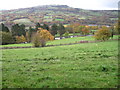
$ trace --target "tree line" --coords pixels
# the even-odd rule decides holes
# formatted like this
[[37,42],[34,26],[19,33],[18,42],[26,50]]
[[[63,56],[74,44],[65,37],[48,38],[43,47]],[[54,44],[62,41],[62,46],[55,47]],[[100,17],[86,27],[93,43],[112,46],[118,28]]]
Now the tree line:
[[50,32],[51,34],[51,35],[55,36],[58,32],[60,35],[61,37],[65,32],[65,27],[61,23],[57,25],[58,24],[53,24],[51,27],[46,24],[44,24],[36,23],[36,24],[35,28],[34,28],[30,26],[29,29],[26,29],[24,24],[19,25],[21,24],[16,24],[12,25],[11,29],[10,29],[2,23],[1,22],[0,28],[1,26],[1,30],[0,34],[2,35],[2,40],[1,40],[2,42],[0,43],[4,45],[7,44],[19,43],[30,42],[32,41],[32,37],[36,32],[40,30],[39,28],[41,28]]
[[[0,35],[2,35],[2,39],[0,44],[6,45],[5,44],[21,43],[28,42],[28,43],[32,42],[32,40],[36,33],[39,33],[37,32],[43,31],[47,33],[51,33],[49,35],[53,35],[51,36],[50,37],[54,36],[53,37],[55,40],[55,35],[58,34],[59,34],[60,38],[62,38],[62,35],[67,36],[72,33],[74,35],[75,33],[79,33],[81,35],[86,35],[93,34],[98,41],[100,38],[101,40],[102,35],[104,35],[105,37],[103,38],[105,39],[102,38],[104,40],[106,40],[105,36],[105,35],[107,35],[110,37],[114,35],[115,34],[119,34],[118,28],[119,28],[118,24],[116,24],[112,26],[108,27],[104,26],[93,26],[81,25],[78,23],[74,23],[67,25],[66,26],[60,23],[61,24],[54,24],[50,25],[37,23],[36,24],[34,28],[30,26],[29,29],[26,29],[26,26],[23,24],[15,24],[11,26],[11,29],[10,29],[2,23],[1,23],[0,27],[2,28],[2,32],[1,30]],[[93,30],[97,30],[97,32],[95,31],[91,31]],[[46,33],[45,35],[47,35]]]

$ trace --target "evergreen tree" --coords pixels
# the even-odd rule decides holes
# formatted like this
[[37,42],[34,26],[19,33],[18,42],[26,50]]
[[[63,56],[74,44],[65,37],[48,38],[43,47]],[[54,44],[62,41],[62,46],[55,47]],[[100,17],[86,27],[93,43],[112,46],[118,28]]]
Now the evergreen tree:
[[38,28],[43,27],[39,24],[41,23],[36,23],[36,28],[34,29],[38,30]]
[[32,34],[36,33],[36,30],[34,29],[30,26],[28,31],[26,35],[26,37],[30,40],[27,42],[31,42],[31,40]]
[[62,36],[65,32],[65,27],[61,24],[59,24],[58,29],[58,31],[60,35],[60,40]]
[[48,30],[49,30],[49,26],[47,24],[43,24],[42,28]]
[[24,35],[25,36],[26,35],[25,26],[23,23],[21,26],[20,24],[19,36]]
[[9,32],[9,30],[7,26],[5,26],[2,22],[0,26],[0,27],[3,32]]
[[16,25],[13,25],[11,29],[12,31],[12,35],[15,36],[19,36],[24,35],[24,37],[26,33],[25,30],[25,25],[24,24],[20,25],[18,24],[14,24]]
[[12,31],[12,35],[14,36],[18,36],[19,34],[20,26],[18,24],[14,24],[16,25],[13,25],[11,29]]
[[30,26],[29,29],[29,34],[31,38],[32,33],[36,31]]
[[51,30],[50,31],[53,36],[55,36],[57,34],[58,26],[55,24],[54,23],[51,27]]

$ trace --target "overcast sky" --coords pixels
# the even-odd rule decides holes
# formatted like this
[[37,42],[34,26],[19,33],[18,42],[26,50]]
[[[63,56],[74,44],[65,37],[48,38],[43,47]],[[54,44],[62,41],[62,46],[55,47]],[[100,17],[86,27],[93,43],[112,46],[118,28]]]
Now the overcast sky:
[[120,0],[1,0],[0,5],[0,10],[1,10],[5,9],[4,10],[8,9],[6,10],[14,9],[23,8],[36,6],[41,5],[67,5],[71,7],[78,8],[86,9],[99,10],[113,10],[118,9],[118,3]]

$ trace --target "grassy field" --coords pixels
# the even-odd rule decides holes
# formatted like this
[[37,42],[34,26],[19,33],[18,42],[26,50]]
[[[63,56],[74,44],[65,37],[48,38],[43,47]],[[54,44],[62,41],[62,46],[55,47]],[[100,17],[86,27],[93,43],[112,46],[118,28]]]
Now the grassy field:
[[55,19],[55,21],[64,21],[64,19]]
[[[82,40],[92,41],[96,40],[91,36],[84,36],[86,37],[81,37],[67,38],[59,40],[49,41],[48,40],[47,45],[52,45],[65,44],[78,42]],[[21,47],[28,46],[32,46],[32,44],[30,43],[26,43],[28,44],[14,44],[4,45],[0,45],[0,47]],[[118,39],[118,35],[114,35],[113,39]]]
[[[80,33],[69,33],[68,36],[70,36],[81,35]],[[58,34],[56,34],[55,37],[60,37],[60,35]],[[64,34],[61,36],[66,36]]]
[[52,45],[65,44],[78,42],[82,40],[86,40],[93,41],[94,39],[94,38],[90,36],[85,36],[87,37],[79,37],[69,38],[58,40],[51,41],[46,44],[48,45]]
[[13,22],[23,24],[33,24],[29,19],[25,18],[26,19],[18,19],[13,21]]
[[3,56],[1,61],[2,61],[3,66],[2,70],[3,70],[2,74],[3,78],[2,85],[3,83],[3,88],[113,88],[117,87],[118,83],[118,77],[117,79],[118,71],[118,42],[116,41],[108,41],[106,42],[92,43],[88,43],[73,45],[62,46],[48,47],[41,48],[11,49],[4,49],[2,53]]

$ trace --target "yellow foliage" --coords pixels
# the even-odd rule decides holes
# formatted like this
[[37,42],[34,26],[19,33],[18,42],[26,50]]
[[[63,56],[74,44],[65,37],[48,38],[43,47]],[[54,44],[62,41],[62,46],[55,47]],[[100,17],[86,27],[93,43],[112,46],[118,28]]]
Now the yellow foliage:
[[108,40],[110,38],[111,34],[111,33],[107,27],[102,27],[102,29],[100,29],[95,33],[94,38],[97,40]]
[[16,36],[16,43],[22,43],[26,42],[26,38],[22,35],[23,36]]
[[36,32],[39,34],[39,35],[41,39],[45,39],[46,41],[50,40],[54,40],[54,36],[52,36],[48,30],[42,29]]
[[78,23],[73,23],[73,24],[66,26],[69,27],[70,27],[74,33],[77,32],[79,32],[79,28],[80,24]]
[[90,33],[90,31],[86,28],[84,28],[81,30],[83,35],[86,35]]
[[64,25],[64,27],[68,27],[68,25]]
[[54,36],[52,36],[48,30],[43,29],[39,29],[35,35],[34,35],[33,39],[33,43],[35,47],[39,47],[40,46],[44,47],[46,43],[46,41],[50,40],[54,40]]

